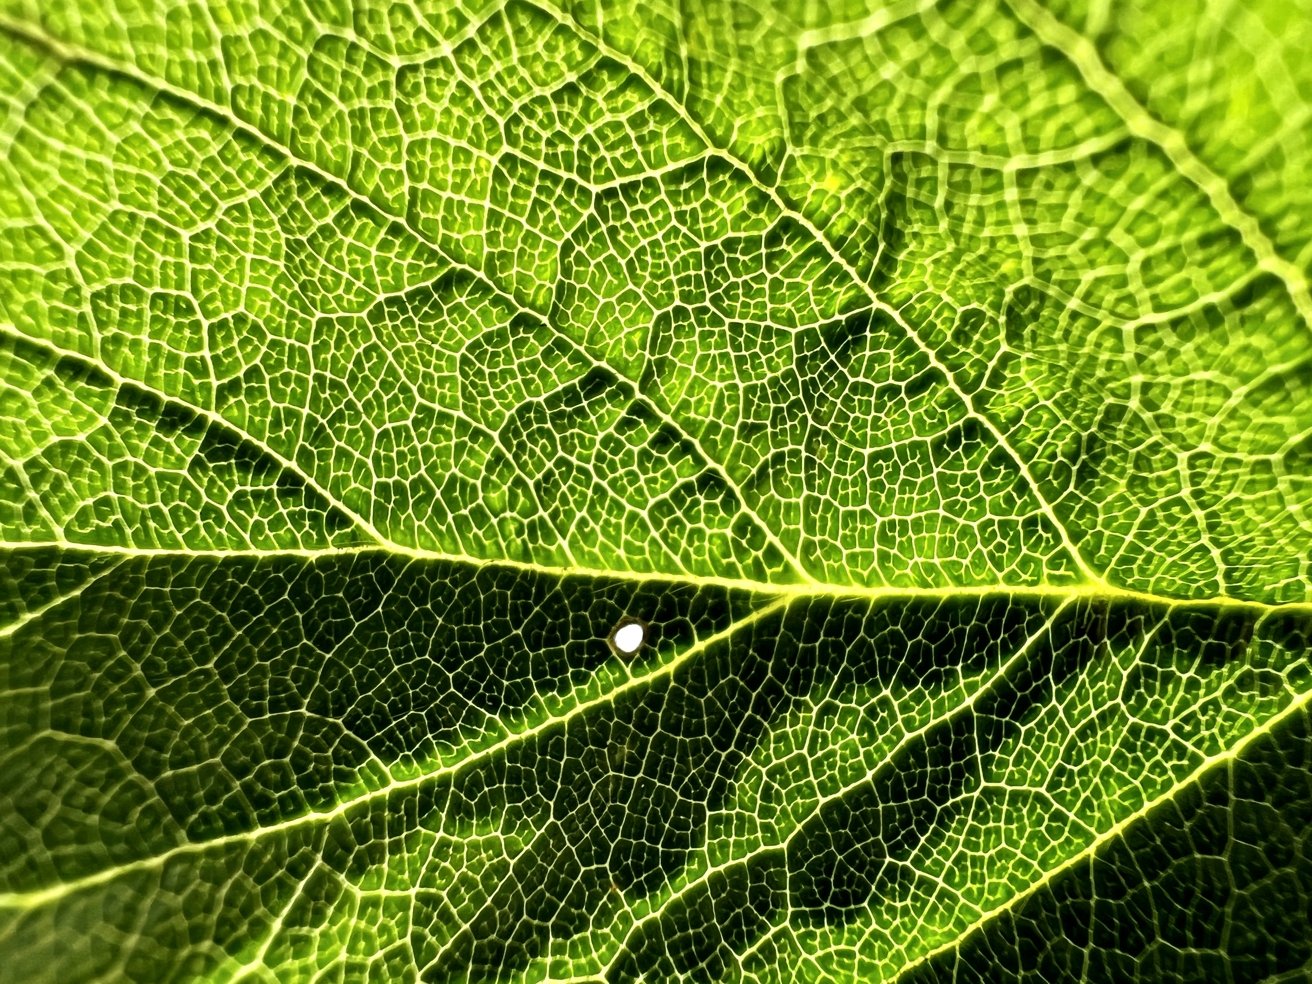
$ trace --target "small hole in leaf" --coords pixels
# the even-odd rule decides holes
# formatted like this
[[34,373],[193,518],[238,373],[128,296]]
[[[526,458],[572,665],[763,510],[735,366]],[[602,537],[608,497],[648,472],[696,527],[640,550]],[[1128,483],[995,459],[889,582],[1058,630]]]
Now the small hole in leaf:
[[645,643],[647,635],[647,625],[639,619],[627,618],[620,622],[612,632],[609,641],[612,648],[619,655],[627,657],[633,655],[639,651]]

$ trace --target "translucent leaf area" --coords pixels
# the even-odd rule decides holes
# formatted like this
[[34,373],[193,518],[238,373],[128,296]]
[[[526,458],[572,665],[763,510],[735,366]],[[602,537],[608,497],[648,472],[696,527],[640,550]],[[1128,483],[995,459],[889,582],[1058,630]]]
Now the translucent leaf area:
[[1312,10],[1307,2],[649,0],[421,0],[0,0],[0,980],[20,982],[996,982],[1296,982],[1312,976]]

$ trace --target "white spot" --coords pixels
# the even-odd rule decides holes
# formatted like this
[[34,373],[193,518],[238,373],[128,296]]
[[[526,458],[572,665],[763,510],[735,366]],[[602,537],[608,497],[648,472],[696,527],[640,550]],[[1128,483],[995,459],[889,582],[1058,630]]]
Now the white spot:
[[615,631],[612,637],[612,644],[621,655],[630,655],[638,651],[643,644],[646,634],[646,628],[639,622],[629,622],[619,626]]

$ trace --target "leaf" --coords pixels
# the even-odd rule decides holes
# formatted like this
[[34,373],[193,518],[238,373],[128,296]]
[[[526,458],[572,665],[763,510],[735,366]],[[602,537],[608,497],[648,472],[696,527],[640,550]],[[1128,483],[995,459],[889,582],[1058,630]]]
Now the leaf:
[[[1005,3],[381,4],[2,2],[0,9],[0,369],[4,497],[0,502],[0,965],[14,980],[1180,980],[1295,980],[1311,966],[1312,376],[1309,13],[1283,0],[1224,10]],[[637,621],[642,646],[612,645],[615,630]]]

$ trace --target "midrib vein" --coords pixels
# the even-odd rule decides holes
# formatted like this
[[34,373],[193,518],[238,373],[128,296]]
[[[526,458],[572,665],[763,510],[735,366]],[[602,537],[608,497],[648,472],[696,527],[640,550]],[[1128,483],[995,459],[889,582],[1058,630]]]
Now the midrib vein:
[[[814,580],[797,555],[762,518],[728,468],[710,455],[695,434],[673,417],[667,409],[643,391],[638,382],[627,377],[555,325],[545,312],[535,309],[496,282],[482,270],[451,254],[419,229],[408,215],[392,212],[351,185],[349,181],[294,153],[292,148],[239,116],[230,108],[146,72],[135,65],[49,35],[31,25],[0,15],[0,29],[42,50],[64,64],[78,64],[112,74],[207,113],[279,155],[291,165],[314,175],[318,181],[337,189],[365,209],[406,229],[414,238],[458,271],[473,277],[514,309],[533,315],[594,368],[603,371],[633,394],[633,399],[649,409],[664,425],[671,427],[692,446],[705,465],[719,475],[736,498],[742,514],[750,520],[802,581]],[[390,544],[390,540],[368,526],[372,536],[381,543]]]
[[0,552],[54,550],[71,553],[102,554],[131,558],[189,561],[244,559],[255,561],[299,560],[309,562],[355,557],[382,556],[417,562],[459,565],[474,569],[503,569],[557,579],[588,579],[747,591],[767,598],[865,601],[870,602],[961,601],[1009,598],[1019,601],[1070,600],[1111,603],[1135,603],[1150,607],[1175,609],[1206,608],[1243,610],[1260,613],[1312,613],[1312,598],[1277,602],[1223,595],[1179,597],[1117,586],[1103,581],[1060,584],[1023,584],[989,583],[958,585],[865,585],[822,582],[773,582],[686,572],[651,571],[551,565],[391,545],[367,545],[348,547],[261,549],[213,549],[159,548],[52,541],[0,541]]

